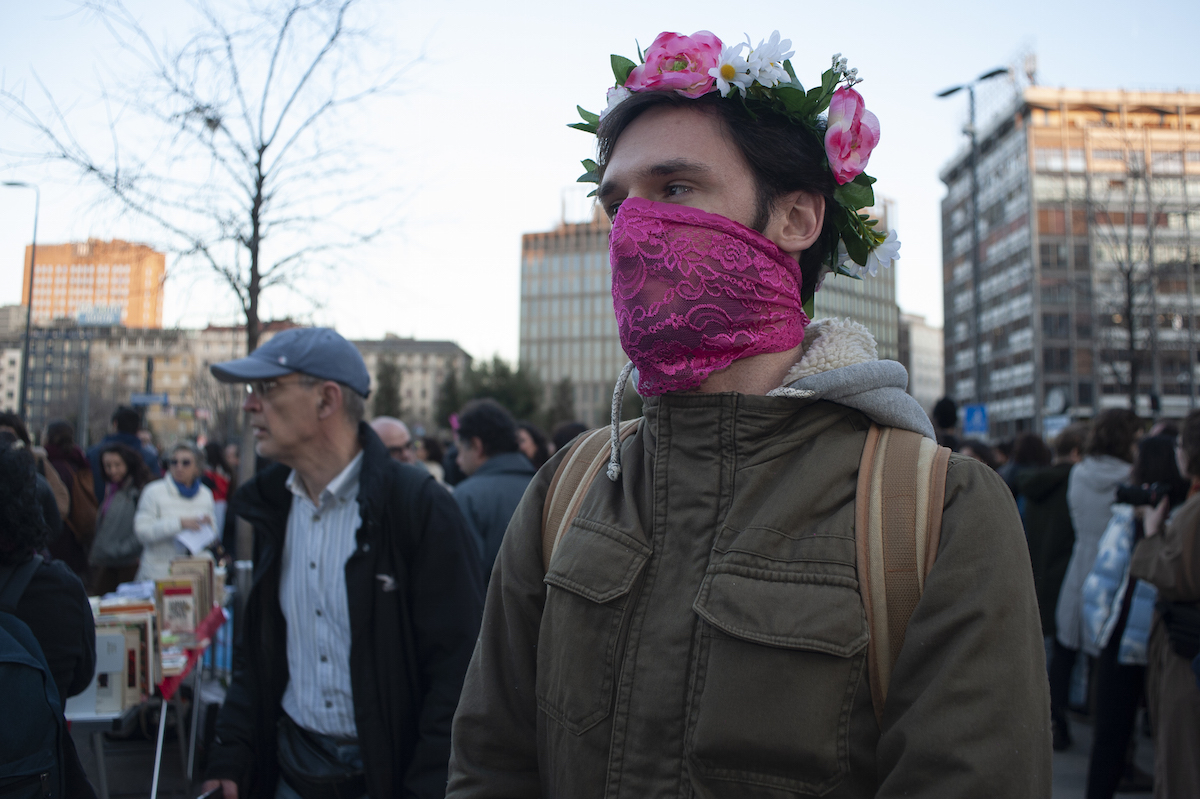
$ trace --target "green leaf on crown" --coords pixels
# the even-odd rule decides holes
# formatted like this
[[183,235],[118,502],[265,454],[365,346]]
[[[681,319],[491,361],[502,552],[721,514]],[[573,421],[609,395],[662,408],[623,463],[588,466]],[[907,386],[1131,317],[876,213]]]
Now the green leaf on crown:
[[577,110],[583,120],[598,126],[600,119],[599,115],[585,110],[581,106],[577,106]]
[[841,205],[856,209],[873,206],[875,201],[872,186],[868,183],[864,184],[855,180],[837,187],[834,192],[834,197]]
[[785,60],[783,64],[785,70],[791,79],[792,86],[799,90],[803,95],[804,91],[803,86],[797,77],[790,60]]
[[593,160],[589,159],[585,159],[581,161],[581,165],[589,172],[593,172],[594,173],[598,171],[598,167],[597,163]]
[[581,122],[579,123],[572,123],[567,125],[567,127],[583,131],[592,134],[597,134],[597,125],[594,123],[587,123]]
[[840,213],[835,213],[834,218],[835,226],[839,232],[848,254],[855,263],[865,266],[867,257],[870,247],[862,238],[852,214],[842,209]]
[[636,67],[634,62],[620,55],[614,54],[611,57],[611,64],[616,81],[618,86],[623,86],[628,78],[629,73]]
[[782,85],[777,87],[773,90],[776,98],[781,101],[789,114],[800,115],[804,114],[807,104],[807,99],[805,95],[801,90],[789,85]]
[[815,293],[812,297],[811,295],[808,300],[804,302],[802,307],[804,312],[809,318],[811,320],[815,314],[815,310],[814,306],[815,302]]

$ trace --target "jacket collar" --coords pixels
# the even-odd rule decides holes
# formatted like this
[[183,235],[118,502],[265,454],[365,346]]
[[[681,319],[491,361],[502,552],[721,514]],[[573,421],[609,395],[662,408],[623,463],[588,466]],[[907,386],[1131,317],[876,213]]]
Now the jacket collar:
[[[276,462],[260,472],[235,492],[232,502],[234,512],[277,540],[281,541],[285,532],[293,494],[286,484],[292,468]],[[387,450],[378,436],[365,422],[359,422],[358,436],[362,449],[362,460],[357,501],[364,519],[368,516],[371,498],[380,496],[384,473],[390,460]]]
[[501,474],[513,474],[530,475],[535,474],[536,470],[526,456],[520,452],[510,452],[496,455],[491,457],[470,476]]

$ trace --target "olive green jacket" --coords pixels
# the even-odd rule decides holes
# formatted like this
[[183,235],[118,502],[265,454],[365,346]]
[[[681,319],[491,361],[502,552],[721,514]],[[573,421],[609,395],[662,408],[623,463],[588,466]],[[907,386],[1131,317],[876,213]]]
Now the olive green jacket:
[[709,394],[647,398],[642,428],[622,444],[620,480],[597,479],[545,572],[542,565],[541,518],[547,488],[562,455],[543,466],[515,513],[494,568],[481,632],[454,720],[448,796],[458,799],[636,797],[1050,797],[1051,777],[1049,706],[1041,631],[1027,550],[1012,494],[996,474],[972,459],[951,458],[938,557],[912,618],[892,679],[881,726],[873,711],[866,664],[868,630],[855,569],[854,507],[858,464],[870,420],[859,410],[814,398]]

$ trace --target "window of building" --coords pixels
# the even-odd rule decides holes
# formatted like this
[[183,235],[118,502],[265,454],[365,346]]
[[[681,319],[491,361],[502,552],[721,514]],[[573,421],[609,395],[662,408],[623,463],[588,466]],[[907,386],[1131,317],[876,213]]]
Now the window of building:
[[1081,149],[1069,149],[1067,155],[1067,169],[1071,172],[1086,172],[1087,167],[1085,150]]
[[1060,348],[1048,347],[1043,349],[1043,369],[1047,372],[1065,372],[1070,370],[1071,350],[1068,348]]
[[[1042,269],[1057,269],[1066,268],[1067,264],[1067,245],[1063,243],[1039,243],[1039,258]],[[1039,212],[1039,216],[1044,212]],[[1061,219],[1061,212],[1059,212]]]
[[1039,148],[1035,150],[1035,167],[1039,171],[1061,172],[1063,169],[1063,153],[1061,149],[1057,148]]
[[1154,151],[1151,155],[1151,168],[1153,173],[1158,174],[1181,174],[1183,170],[1183,153],[1176,151]]

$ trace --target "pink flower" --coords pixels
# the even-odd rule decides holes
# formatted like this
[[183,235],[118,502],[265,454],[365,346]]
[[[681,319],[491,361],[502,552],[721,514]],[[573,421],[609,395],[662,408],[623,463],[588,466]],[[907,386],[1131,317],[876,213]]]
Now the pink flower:
[[870,154],[878,143],[880,134],[878,121],[874,114],[866,110],[862,96],[851,88],[842,87],[835,91],[829,106],[825,146],[827,156],[838,184],[846,184],[865,170]]
[[689,36],[668,32],[660,33],[645,53],[645,63],[637,66],[631,71],[624,85],[626,89],[633,91],[673,90],[688,98],[697,98],[712,90],[715,78],[708,74],[710,70],[718,66],[723,43],[709,31],[699,31]]

